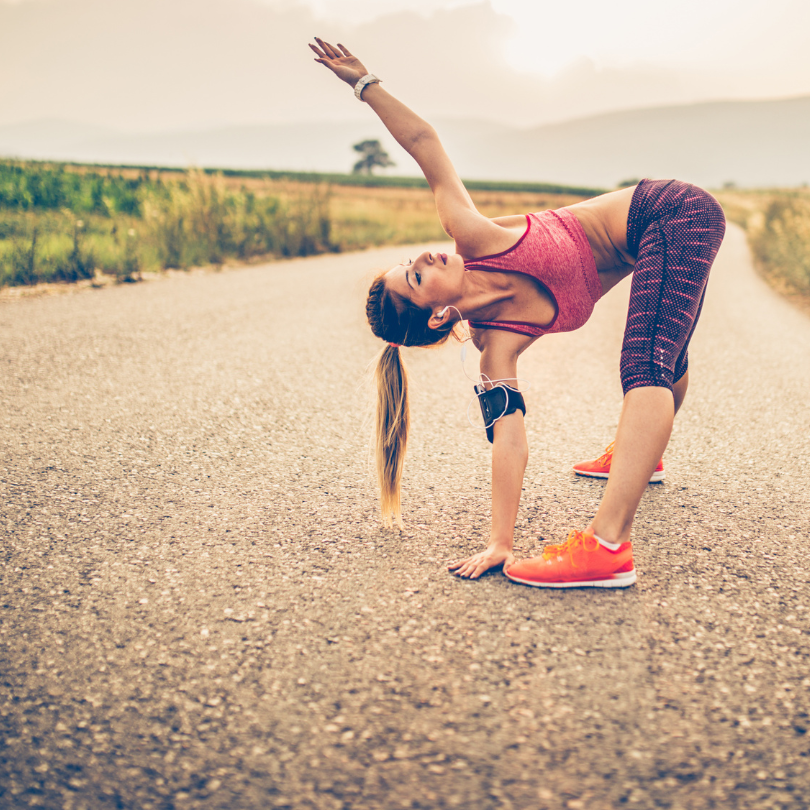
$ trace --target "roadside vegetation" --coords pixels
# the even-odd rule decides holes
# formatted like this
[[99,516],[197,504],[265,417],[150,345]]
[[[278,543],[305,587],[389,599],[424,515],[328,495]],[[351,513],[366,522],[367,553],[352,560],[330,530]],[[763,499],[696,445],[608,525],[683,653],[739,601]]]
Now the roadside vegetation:
[[[0,160],[0,287],[83,281],[136,281],[149,272],[354,250],[387,244],[407,244],[445,239],[428,186],[421,177],[400,178],[367,174],[331,175],[265,171],[181,171],[150,167],[124,168]],[[729,219],[743,226],[760,272],[777,290],[810,309],[810,189],[749,191],[726,188],[717,193]],[[597,189],[571,188],[557,185],[483,182],[467,182],[477,207],[489,217],[564,206],[601,192]]]
[[250,259],[259,255],[302,256],[334,248],[329,235],[328,189],[321,184],[311,184],[307,189],[279,188],[268,194],[266,189],[230,188],[224,178],[193,171],[182,173],[151,170],[105,170],[31,163],[0,162],[0,285],[28,285],[44,282],[72,282],[107,274],[120,281],[137,281],[143,272]]
[[[174,171],[152,167],[131,168],[60,165],[35,162],[0,161],[0,286],[110,279],[123,282],[140,280],[143,273],[268,258],[306,256],[324,252],[354,250],[376,245],[432,241],[446,238],[439,225],[430,191],[422,178],[228,171]],[[547,185],[470,183],[477,205],[490,216],[563,206],[599,191]]]
[[747,231],[748,241],[760,273],[778,291],[788,296],[806,308],[810,308],[810,188],[792,190],[756,191],[737,191],[725,190],[717,195],[725,209],[728,219],[742,226]]

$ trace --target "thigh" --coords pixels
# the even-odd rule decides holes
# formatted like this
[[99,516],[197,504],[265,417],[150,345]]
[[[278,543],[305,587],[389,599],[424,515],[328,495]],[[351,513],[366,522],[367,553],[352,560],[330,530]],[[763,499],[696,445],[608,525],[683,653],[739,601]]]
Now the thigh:
[[674,369],[673,382],[676,383],[682,378],[687,371],[689,366],[689,357],[688,350],[691,339],[700,316],[705,298],[705,287],[698,306],[697,314],[694,319],[691,331],[676,361]]
[[671,388],[677,367],[683,373],[688,344],[698,318],[710,269],[722,241],[725,225],[722,209],[711,196],[699,189],[688,187],[695,192],[685,196],[674,209],[648,223],[641,234],[631,288],[630,302],[622,352],[622,382],[625,393],[632,388],[651,385]]

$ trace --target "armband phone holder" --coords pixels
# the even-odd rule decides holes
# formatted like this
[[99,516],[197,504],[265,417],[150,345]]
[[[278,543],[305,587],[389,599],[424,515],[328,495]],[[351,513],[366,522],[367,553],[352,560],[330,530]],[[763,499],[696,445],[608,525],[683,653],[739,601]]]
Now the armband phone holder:
[[483,384],[476,384],[474,388],[481,409],[488,440],[492,444],[494,435],[493,427],[495,422],[505,416],[520,410],[525,416],[526,410],[523,396],[519,391],[504,384],[498,384],[487,390]]

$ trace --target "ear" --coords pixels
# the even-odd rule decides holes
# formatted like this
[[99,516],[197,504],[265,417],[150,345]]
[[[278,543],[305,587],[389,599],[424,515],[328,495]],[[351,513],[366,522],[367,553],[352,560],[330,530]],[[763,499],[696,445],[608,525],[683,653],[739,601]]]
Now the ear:
[[454,311],[449,307],[436,307],[433,312],[428,321],[428,326],[430,329],[442,331],[449,331],[449,325]]

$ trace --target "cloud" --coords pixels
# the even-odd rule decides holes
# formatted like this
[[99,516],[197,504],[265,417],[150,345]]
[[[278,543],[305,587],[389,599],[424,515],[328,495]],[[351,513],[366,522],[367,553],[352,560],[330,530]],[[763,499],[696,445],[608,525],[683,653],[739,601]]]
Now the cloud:
[[[275,122],[345,120],[369,115],[347,88],[311,59],[306,43],[314,33],[346,42],[385,81],[386,86],[429,118],[433,116],[490,119],[522,127],[615,109],[674,103],[741,93],[732,71],[628,63],[606,65],[582,58],[551,78],[516,70],[508,59],[516,31],[514,20],[485,3],[438,8],[427,17],[427,0],[411,11],[392,12],[355,26],[318,18],[309,7],[289,2],[246,0],[28,0],[16,3],[0,2],[0,124],[43,118],[67,119],[138,131]],[[761,64],[774,50],[765,44],[747,58],[760,68],[749,73],[763,76],[750,95],[779,95],[781,85],[800,93],[810,47],[786,56],[794,84],[778,85]],[[770,31],[791,12],[810,30],[808,11],[791,0],[773,0],[775,18]],[[721,43],[731,56],[740,49],[731,31]],[[786,35],[799,44],[808,34],[800,30]],[[750,31],[745,19],[740,19],[737,31]]]

